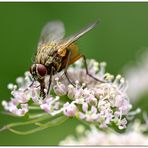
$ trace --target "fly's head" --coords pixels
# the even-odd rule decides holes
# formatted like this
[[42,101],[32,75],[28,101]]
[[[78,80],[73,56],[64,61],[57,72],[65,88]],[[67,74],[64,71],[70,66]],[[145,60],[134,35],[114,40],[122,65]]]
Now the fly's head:
[[33,64],[30,68],[30,72],[35,80],[39,81],[43,79],[44,79],[47,74],[47,68],[42,64]]

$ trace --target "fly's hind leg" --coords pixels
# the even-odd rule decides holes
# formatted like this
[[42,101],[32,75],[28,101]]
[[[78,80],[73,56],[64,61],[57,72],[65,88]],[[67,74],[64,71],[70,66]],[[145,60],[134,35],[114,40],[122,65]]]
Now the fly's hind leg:
[[84,61],[84,65],[86,70],[86,74],[88,75],[95,80],[101,82],[101,83],[105,83],[106,82],[95,77],[89,73],[87,64],[85,55],[81,55],[81,57],[82,57]]

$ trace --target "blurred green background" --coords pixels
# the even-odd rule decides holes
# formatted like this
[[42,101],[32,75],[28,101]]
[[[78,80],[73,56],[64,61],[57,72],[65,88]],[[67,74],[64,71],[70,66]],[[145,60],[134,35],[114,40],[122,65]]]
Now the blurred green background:
[[[0,100],[9,99],[10,97],[10,93],[7,89],[7,84],[11,82],[14,83],[16,78],[23,75],[25,71],[29,69],[33,55],[37,45],[41,29],[46,22],[52,20],[62,20],[65,24],[66,32],[68,36],[87,24],[97,19],[101,19],[101,24],[78,41],[78,43],[81,52],[85,54],[88,58],[94,58],[100,61],[106,61],[108,64],[107,71],[114,74],[118,74],[127,63],[135,60],[135,56],[138,51],[148,47],[148,3],[76,3],[49,3],[18,3],[0,3]],[[76,125],[80,123],[80,122],[74,119],[70,119],[65,123],[60,126],[54,127],[31,135],[23,136],[16,135],[7,131],[1,132],[0,135],[0,145],[55,145],[66,136],[74,133]],[[0,126],[7,122],[14,121],[14,118],[4,115],[0,115]],[[145,104],[145,109],[148,107]],[[148,100],[145,99],[147,102],[148,105]]]

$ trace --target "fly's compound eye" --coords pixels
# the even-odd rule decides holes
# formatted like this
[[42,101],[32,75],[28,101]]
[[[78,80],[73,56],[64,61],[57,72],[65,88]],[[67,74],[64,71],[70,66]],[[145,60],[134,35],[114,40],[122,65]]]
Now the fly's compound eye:
[[36,69],[38,74],[40,77],[44,77],[47,73],[47,70],[45,66],[41,64],[37,64],[37,65]]

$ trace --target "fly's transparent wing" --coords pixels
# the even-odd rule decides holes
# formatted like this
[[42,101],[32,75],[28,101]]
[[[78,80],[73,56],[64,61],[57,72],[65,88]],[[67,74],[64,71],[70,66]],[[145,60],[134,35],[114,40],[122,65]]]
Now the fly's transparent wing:
[[81,37],[86,33],[93,29],[100,21],[96,21],[96,22],[90,24],[78,32],[67,38],[66,38],[62,41],[61,42],[59,46],[59,48],[63,48],[62,49],[67,47],[72,43],[77,40]]
[[60,21],[51,21],[53,22],[48,22],[44,27],[41,33],[41,36],[40,37],[38,46],[41,46],[39,45],[47,43],[51,41],[56,41],[54,42],[59,43],[62,38],[63,40],[64,34],[65,36],[65,31],[64,24]]

